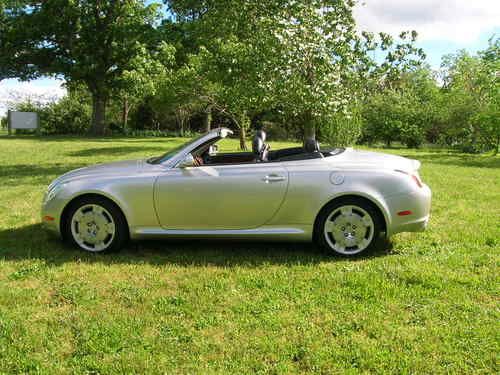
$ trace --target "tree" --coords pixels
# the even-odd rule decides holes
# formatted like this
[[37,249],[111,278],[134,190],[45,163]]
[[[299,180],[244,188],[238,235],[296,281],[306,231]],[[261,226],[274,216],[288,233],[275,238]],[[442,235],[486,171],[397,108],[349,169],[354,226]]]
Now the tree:
[[104,133],[106,106],[111,94],[126,70],[130,70],[135,57],[153,40],[154,23],[158,16],[158,4],[145,5],[144,1],[121,0],[117,1],[91,0],[65,1],[61,0],[50,0],[46,1],[32,1],[14,12],[12,7],[7,7],[3,14],[10,25],[15,25],[0,37],[2,45],[13,44],[22,41],[27,48],[22,49],[15,57],[16,68],[30,67],[38,75],[52,75],[64,77],[69,83],[84,83],[92,95],[92,116],[91,133],[97,136]]
[[186,56],[187,61],[178,68],[170,70],[168,74],[157,78],[157,87],[156,94],[153,100],[153,106],[156,112],[165,113],[171,113],[174,115],[180,134],[183,135],[189,120],[194,113],[200,111],[205,111],[212,104],[214,100],[212,92],[213,88],[200,71],[201,61],[196,54],[191,56]]
[[171,45],[161,41],[158,46],[153,50],[149,50],[142,46],[135,57],[129,62],[129,66],[117,80],[114,90],[115,95],[120,99],[122,106],[122,128],[126,134],[128,127],[128,119],[130,110],[135,106],[142,102],[145,98],[154,96],[158,90],[159,84],[165,77],[169,77],[172,73],[175,48]]
[[257,74],[252,59],[256,56],[247,46],[236,39],[224,42],[216,41],[210,50],[202,48],[196,59],[198,66],[206,80],[203,98],[210,107],[216,109],[230,119],[238,129],[241,149],[246,151],[246,135],[250,127],[250,117],[264,106],[262,90],[255,83],[254,78]]
[[499,75],[500,69],[500,38],[496,38],[492,37],[489,41],[489,45],[487,49],[478,53],[482,64],[482,73],[484,76],[484,92],[485,99],[483,104],[474,118],[473,122],[480,134],[480,144],[484,145],[484,149],[493,149],[495,155],[499,152],[500,144],[500,79]]
[[382,140],[389,147],[393,141],[400,141],[408,147],[419,147],[424,141],[426,136],[435,124],[437,116],[436,109],[439,102],[439,88],[428,65],[412,71],[402,72],[398,75],[397,85],[391,84],[386,86],[371,94],[365,101],[362,108],[362,113],[365,121],[364,134],[365,140],[371,142]]
[[478,56],[472,56],[463,50],[456,54],[445,56],[442,63],[443,71],[443,94],[446,99],[446,105],[443,109],[442,119],[444,136],[448,144],[458,146],[465,152],[479,152],[491,150],[497,150],[500,137],[500,131],[498,119],[499,97],[499,81],[498,72],[500,68],[500,39],[491,38],[489,47],[484,51],[479,52]]
[[307,138],[315,135],[315,126],[322,126],[332,113],[345,111],[351,97],[348,84],[357,53],[352,44],[356,37],[352,12],[353,1],[314,0],[306,2],[299,2],[291,0],[228,0],[195,2],[187,0],[169,1],[173,11],[185,22],[189,23],[199,37],[199,44],[205,47],[207,59],[207,70],[212,80],[220,82],[221,88],[220,103],[238,125],[243,138],[248,117],[265,109],[280,107],[289,116],[302,120]]
[[0,2],[0,83],[3,79],[10,78],[32,78],[36,76],[32,66],[27,63],[27,61],[21,58],[15,57],[33,46],[32,42],[23,38],[19,37],[19,29],[16,24],[16,17],[23,8],[30,3],[29,1],[9,0],[4,0]]
[[347,113],[348,104],[352,99],[351,82],[354,77],[352,68],[358,57],[357,50],[352,47],[356,39],[355,24],[352,14],[353,1],[324,1],[318,0],[306,2],[288,1],[284,2],[276,1],[264,25],[264,32],[272,36],[268,41],[272,46],[268,49],[274,52],[266,70],[272,75],[265,81],[273,83],[274,100],[285,105],[284,109],[303,122],[305,139],[315,137],[317,127],[322,127],[327,125],[333,113]]

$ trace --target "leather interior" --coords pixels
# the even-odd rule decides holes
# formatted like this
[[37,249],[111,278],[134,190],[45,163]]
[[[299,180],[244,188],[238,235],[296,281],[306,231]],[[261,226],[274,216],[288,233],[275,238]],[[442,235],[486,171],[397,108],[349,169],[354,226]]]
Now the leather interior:
[[266,133],[262,130],[258,130],[260,131],[257,131],[253,139],[252,144],[252,150],[257,162],[261,162],[269,160],[268,159],[269,146],[265,143],[266,135]]
[[233,164],[250,163],[255,161],[255,154],[248,152],[243,152],[239,153],[235,153],[219,154],[210,156],[208,164]]
[[264,141],[260,137],[256,135],[253,139],[252,142],[252,151],[254,155],[259,156],[261,153],[263,149],[264,145]]

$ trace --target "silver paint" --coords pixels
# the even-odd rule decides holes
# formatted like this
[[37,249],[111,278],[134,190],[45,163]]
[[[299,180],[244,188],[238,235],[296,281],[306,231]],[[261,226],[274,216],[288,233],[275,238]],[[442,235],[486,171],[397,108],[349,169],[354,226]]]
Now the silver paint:
[[[74,199],[85,194],[98,194],[115,202],[125,215],[132,239],[147,238],[189,237],[242,238],[311,241],[315,219],[324,206],[336,198],[349,195],[359,196],[370,200],[378,207],[384,217],[387,237],[399,232],[424,230],[429,218],[431,194],[428,186],[418,187],[410,175],[399,172],[416,173],[421,165],[418,161],[392,155],[356,150],[349,148],[340,154],[323,158],[293,161],[190,167],[181,168],[181,162],[200,145],[223,138],[232,133],[226,129],[214,129],[178,151],[175,155],[159,164],[150,164],[143,160],[124,161],[81,168],[62,175],[50,184],[42,208],[42,217],[51,216],[55,220],[42,222],[46,228],[60,234],[60,223],[64,208]],[[333,184],[331,172],[344,178],[341,184]],[[412,215],[398,217],[397,212],[411,209]],[[334,181],[341,181],[337,176]]]

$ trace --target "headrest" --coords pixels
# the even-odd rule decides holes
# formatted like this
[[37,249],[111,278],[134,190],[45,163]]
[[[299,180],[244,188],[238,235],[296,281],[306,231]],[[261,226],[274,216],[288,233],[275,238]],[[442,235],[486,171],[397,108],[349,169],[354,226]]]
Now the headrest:
[[255,155],[260,155],[262,151],[264,148],[264,141],[259,136],[255,135],[252,142],[252,150]]
[[264,130],[258,130],[257,132],[256,130],[255,137],[257,137],[261,138],[264,143],[266,140],[266,134]]
[[320,151],[320,147],[319,143],[316,139],[312,138],[308,138],[310,139],[306,139],[304,143],[304,148],[305,152],[310,153],[318,152]]

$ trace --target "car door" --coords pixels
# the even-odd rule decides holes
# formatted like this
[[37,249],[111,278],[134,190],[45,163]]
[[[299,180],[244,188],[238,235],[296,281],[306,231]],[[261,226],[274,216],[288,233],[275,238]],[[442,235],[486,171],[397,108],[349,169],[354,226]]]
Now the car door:
[[278,163],[251,163],[234,165],[207,166],[184,168],[173,168],[166,171],[156,179],[154,191],[155,206],[161,226],[167,229],[183,229],[188,230],[247,229],[259,227],[269,221],[279,209],[285,197],[288,183],[288,174],[285,168]]

